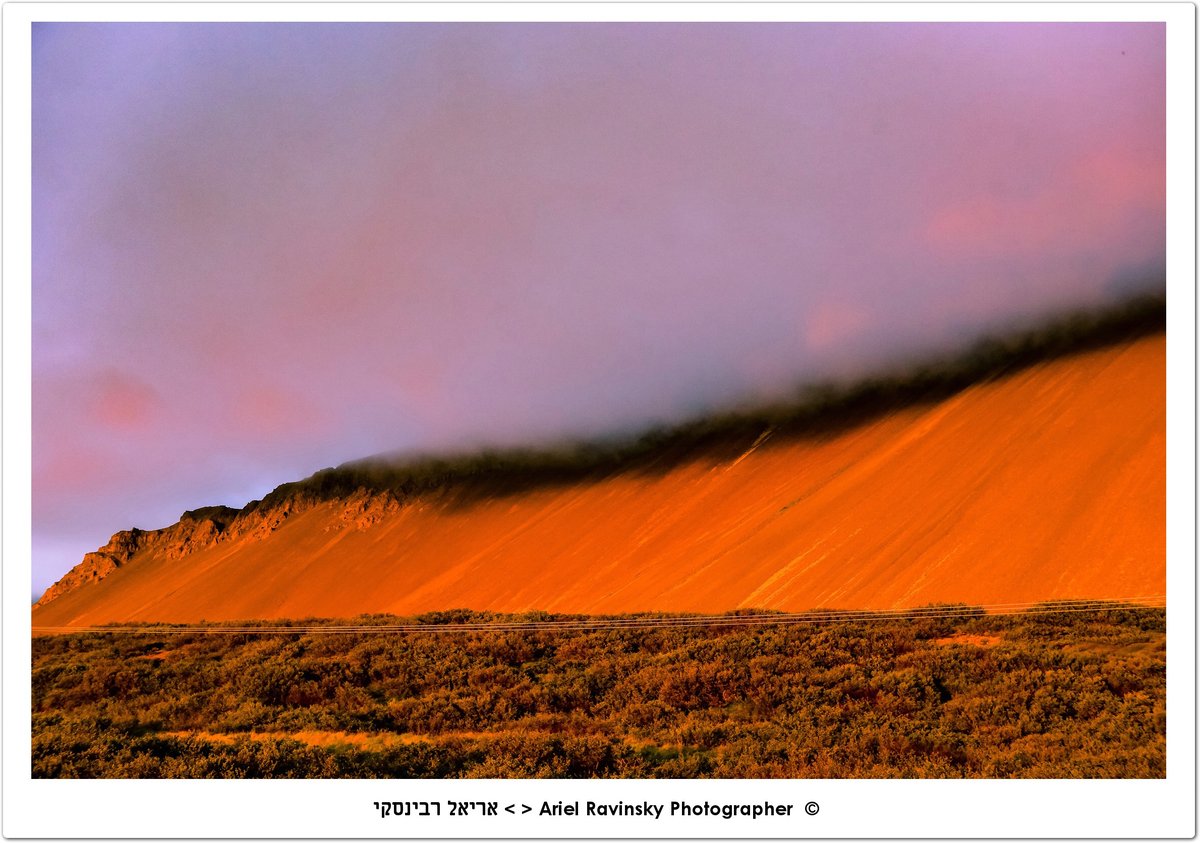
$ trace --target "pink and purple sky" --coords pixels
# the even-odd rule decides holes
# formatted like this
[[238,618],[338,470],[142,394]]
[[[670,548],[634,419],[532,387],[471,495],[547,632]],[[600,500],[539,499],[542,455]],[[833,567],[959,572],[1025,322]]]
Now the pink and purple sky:
[[1162,290],[1164,257],[1165,34],[1163,24],[34,24],[33,60],[33,585],[35,596],[119,529],[165,527],[186,509],[220,503],[236,506],[320,468],[382,452],[457,449],[603,434],[670,420],[825,377],[849,377],[960,343],[1014,321],[1117,299],[1141,284]]

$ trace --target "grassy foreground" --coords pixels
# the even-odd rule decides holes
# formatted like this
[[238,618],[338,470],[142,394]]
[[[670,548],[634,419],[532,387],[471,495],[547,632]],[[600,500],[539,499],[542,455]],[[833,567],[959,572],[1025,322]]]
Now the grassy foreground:
[[[32,769],[34,777],[796,777],[1161,777],[1165,775],[1165,610],[1149,608],[999,616],[960,611],[949,617],[891,618],[821,623],[579,630],[437,630],[448,623],[562,619],[544,614],[515,616],[460,612],[421,616],[429,632],[82,633],[33,639]],[[399,619],[371,617],[353,623],[394,624]]]

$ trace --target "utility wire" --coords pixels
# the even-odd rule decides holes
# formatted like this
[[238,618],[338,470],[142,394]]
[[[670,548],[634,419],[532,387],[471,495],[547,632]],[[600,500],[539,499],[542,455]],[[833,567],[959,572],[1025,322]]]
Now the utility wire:
[[759,626],[867,622],[904,620],[970,618],[1023,615],[1027,616],[1110,611],[1132,611],[1165,608],[1165,597],[1135,597],[1104,600],[993,604],[973,606],[933,606],[915,609],[877,610],[816,610],[798,613],[759,613],[657,617],[584,618],[541,621],[519,621],[337,625],[333,624],[294,625],[227,625],[223,624],[119,626],[34,626],[32,632],[44,634],[97,633],[132,634],[343,634],[439,632],[580,631],[634,629]]

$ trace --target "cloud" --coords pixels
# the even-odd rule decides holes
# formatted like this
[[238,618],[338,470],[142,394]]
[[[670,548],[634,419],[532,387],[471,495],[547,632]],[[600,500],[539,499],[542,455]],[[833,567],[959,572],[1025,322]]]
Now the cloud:
[[99,374],[89,388],[87,420],[114,431],[130,433],[147,430],[162,410],[162,399],[154,388],[136,378],[110,370]]
[[981,193],[953,202],[935,212],[926,228],[926,239],[938,253],[974,261],[996,257],[1034,258],[1064,250],[1087,252],[1102,238],[1151,254],[1153,242],[1138,242],[1135,238],[1162,232],[1159,226],[1148,232],[1146,223],[1165,203],[1165,180],[1163,170],[1152,162],[1115,151],[1092,151],[1068,167],[1063,176],[1026,195],[1014,196]]
[[309,397],[290,391],[282,390],[268,384],[259,384],[240,389],[233,402],[229,427],[246,437],[266,444],[277,438],[291,436],[300,431],[322,434],[327,432],[327,420],[317,405]]

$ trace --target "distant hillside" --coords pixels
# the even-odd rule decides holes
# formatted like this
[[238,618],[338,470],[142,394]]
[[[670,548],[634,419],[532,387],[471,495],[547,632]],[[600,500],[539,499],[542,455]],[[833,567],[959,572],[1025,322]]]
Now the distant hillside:
[[448,608],[595,612],[723,610],[744,606],[793,609],[820,607],[886,608],[947,600],[983,603],[1082,597],[1128,598],[1163,594],[1165,563],[1165,353],[1163,300],[1149,297],[1107,313],[1074,317],[1032,332],[982,344],[962,357],[842,388],[808,389],[794,402],[698,421],[628,441],[422,460],[404,464],[355,462],[282,487],[243,508],[214,507],[192,510],[166,530],[121,532],[47,591],[34,610],[34,625],[90,624],[113,620],[183,620],[353,615],[365,612],[413,613]]

